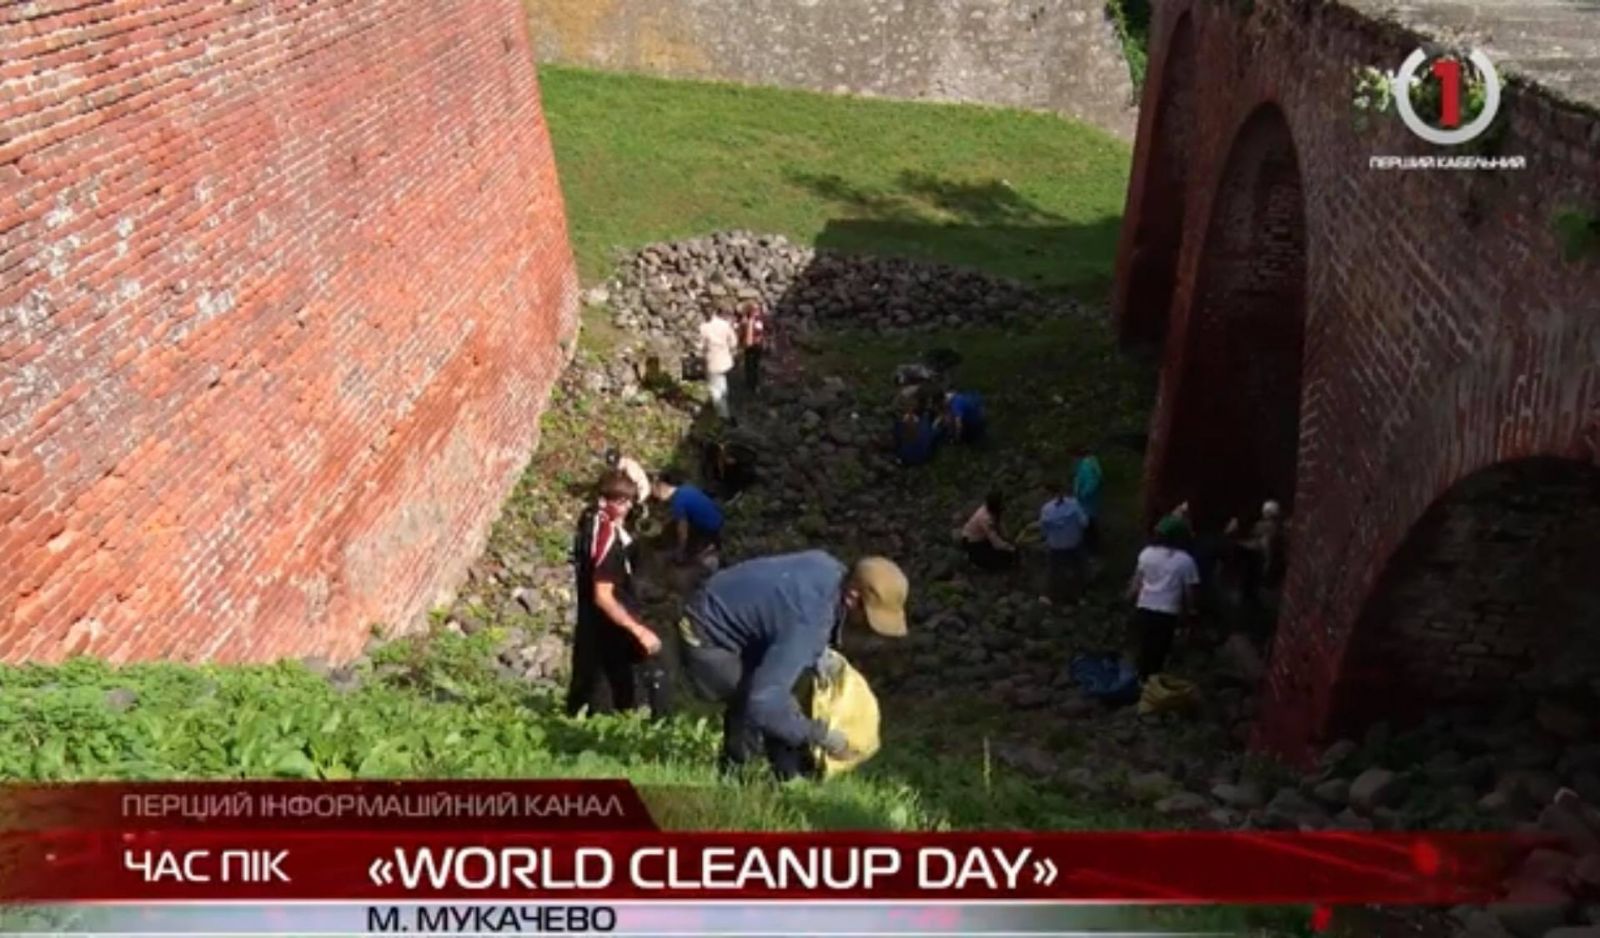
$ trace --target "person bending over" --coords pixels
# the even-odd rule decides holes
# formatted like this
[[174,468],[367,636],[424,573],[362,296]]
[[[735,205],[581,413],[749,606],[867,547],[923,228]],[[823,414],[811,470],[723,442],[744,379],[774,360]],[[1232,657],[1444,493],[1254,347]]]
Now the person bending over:
[[703,698],[724,704],[723,768],[737,768],[763,752],[781,781],[813,773],[816,769],[810,747],[821,747],[831,758],[850,758],[849,744],[843,735],[803,715],[793,690],[806,673],[817,674],[828,648],[838,648],[847,622],[891,639],[907,633],[905,606],[910,584],[895,562],[879,557],[866,557],[849,567],[824,551],[813,550],[745,561],[714,574],[687,603],[680,627],[683,665],[690,682]]
[[1003,536],[1001,524],[1005,504],[1003,494],[993,490],[968,519],[961,530],[960,537],[963,547],[972,563],[981,569],[992,572],[1014,568],[1018,563],[1018,553],[1016,547]]
[[714,568],[718,562],[724,518],[721,510],[713,499],[697,487],[686,483],[679,474],[672,470],[663,470],[654,482],[654,496],[666,504],[673,524],[673,545],[677,560],[681,563],[698,562],[709,568]]
[[945,397],[945,431],[949,439],[963,444],[979,444],[985,439],[987,431],[987,417],[981,397],[974,392],[947,391]]

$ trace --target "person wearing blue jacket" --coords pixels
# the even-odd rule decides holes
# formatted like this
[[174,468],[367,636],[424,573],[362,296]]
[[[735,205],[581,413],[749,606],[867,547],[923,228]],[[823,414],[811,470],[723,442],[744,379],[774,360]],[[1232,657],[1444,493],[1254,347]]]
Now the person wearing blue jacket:
[[945,394],[946,413],[944,418],[946,434],[952,441],[969,444],[979,444],[985,439],[987,428],[987,417],[981,397],[976,392],[961,392],[951,390]]
[[889,558],[865,557],[849,567],[824,551],[814,550],[747,560],[714,574],[687,603],[681,627],[683,665],[691,684],[702,697],[724,704],[723,768],[742,766],[763,750],[780,780],[811,774],[815,769],[810,749],[820,747],[833,758],[848,758],[851,753],[843,735],[804,715],[793,693],[797,682],[808,672],[817,673],[829,648],[838,648],[845,623],[856,623],[883,637],[902,638],[907,632],[905,605],[910,584],[901,569]]

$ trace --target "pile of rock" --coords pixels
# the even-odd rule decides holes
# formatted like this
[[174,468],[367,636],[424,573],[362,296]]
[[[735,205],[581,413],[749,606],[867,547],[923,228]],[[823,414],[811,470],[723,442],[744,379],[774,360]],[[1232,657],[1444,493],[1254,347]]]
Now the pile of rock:
[[650,244],[624,260],[608,285],[585,292],[585,303],[610,307],[616,326],[649,338],[679,343],[680,348],[692,340],[709,302],[759,299],[770,310],[774,326],[796,332],[819,326],[845,326],[878,330],[950,328],[1081,312],[1079,305],[1069,300],[1044,296],[1022,284],[962,268],[912,259],[811,249],[781,237],[733,230],[673,243]]
[[1462,934],[1484,938],[1595,938],[1600,935],[1600,811],[1569,789],[1562,789],[1540,810],[1537,822],[1520,829],[1525,833],[1540,835],[1544,843],[1520,859],[1499,903],[1486,910],[1460,910],[1456,914],[1463,926]]
[[[575,358],[563,372],[558,384],[559,388],[569,396],[604,395],[630,399],[636,396],[641,390],[644,379],[643,364],[648,352],[642,344],[622,349],[621,353],[600,358],[584,355]],[[663,365],[670,368],[669,363],[664,360]]]
[[[1220,826],[1275,829],[1399,830],[1425,828],[1494,827],[1509,829],[1542,823],[1559,792],[1600,804],[1600,742],[1592,741],[1590,713],[1600,712],[1592,697],[1508,702],[1491,715],[1464,708],[1433,716],[1414,729],[1396,735],[1384,723],[1372,728],[1363,742],[1340,740],[1322,754],[1317,769],[1297,780],[1275,786],[1240,778],[1238,765],[1231,766],[1207,788],[1191,783],[1187,797],[1156,802],[1157,810],[1172,816],[1191,816]],[[1254,714],[1253,700],[1236,689],[1214,688],[1224,720],[1246,720]]]

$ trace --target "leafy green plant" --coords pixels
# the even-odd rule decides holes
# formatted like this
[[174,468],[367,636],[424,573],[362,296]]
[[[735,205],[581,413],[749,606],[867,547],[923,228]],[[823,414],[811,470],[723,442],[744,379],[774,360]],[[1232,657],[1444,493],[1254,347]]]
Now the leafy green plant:
[[[1358,126],[1364,129],[1374,115],[1395,113],[1393,88],[1397,77],[1396,70],[1384,71],[1371,66],[1362,66],[1353,70],[1352,106],[1355,112]],[[1426,123],[1437,125],[1442,118],[1443,94],[1441,82],[1427,76],[1414,74],[1409,86],[1409,96],[1414,111]],[[1487,99],[1487,83],[1485,77],[1464,57],[1459,57],[1462,73],[1461,112],[1460,117],[1463,124],[1473,121],[1482,111]]]
[[1141,93],[1148,71],[1148,36],[1151,12],[1148,0],[1107,0],[1105,7],[1106,16],[1111,22],[1121,44],[1128,65],[1133,87],[1133,94],[1136,101]]
[[1553,223],[1564,260],[1573,263],[1600,253],[1600,212],[1570,209],[1556,213]]

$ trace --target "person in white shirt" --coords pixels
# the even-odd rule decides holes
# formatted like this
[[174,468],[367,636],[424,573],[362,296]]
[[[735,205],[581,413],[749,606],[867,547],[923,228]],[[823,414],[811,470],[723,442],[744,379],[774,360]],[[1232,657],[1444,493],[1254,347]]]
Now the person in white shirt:
[[735,357],[739,344],[739,336],[722,308],[716,307],[705,312],[705,322],[699,327],[699,346],[705,363],[706,381],[712,404],[719,416],[725,420],[730,418],[728,399],[728,375],[734,367]]
[[1153,543],[1139,554],[1134,574],[1128,585],[1128,596],[1135,601],[1134,627],[1139,678],[1143,680],[1161,671],[1171,650],[1177,628],[1183,618],[1193,611],[1200,578],[1198,568],[1193,558],[1177,546],[1181,534],[1178,523],[1167,517],[1157,526]]
[[648,517],[648,506],[646,499],[651,489],[650,478],[641,464],[632,458],[622,455],[619,450],[612,448],[606,451],[604,457],[607,468],[622,472],[634,485],[638,494],[635,509],[636,514],[631,519],[635,523]]

